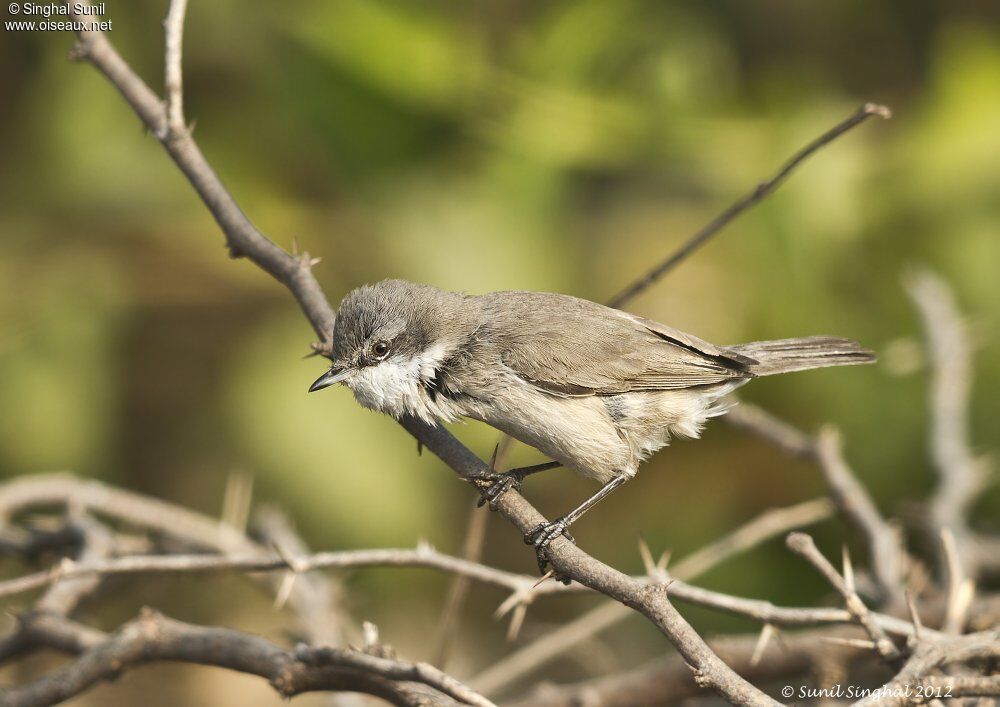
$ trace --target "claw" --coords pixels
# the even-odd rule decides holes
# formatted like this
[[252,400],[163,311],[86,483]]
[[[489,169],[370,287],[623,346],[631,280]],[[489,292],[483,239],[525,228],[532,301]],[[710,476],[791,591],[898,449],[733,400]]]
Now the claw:
[[477,504],[478,508],[488,503],[490,510],[496,510],[496,504],[502,496],[510,490],[519,488],[523,479],[520,473],[513,472],[505,472],[507,473],[498,474],[496,480],[487,488],[483,492]]
[[[524,536],[524,543],[534,546],[540,574],[546,574],[548,566],[547,550],[552,541],[561,535],[575,544],[575,539],[567,532],[568,524],[561,518],[553,522],[540,524]],[[571,580],[556,573],[553,577],[564,584],[569,584]]]

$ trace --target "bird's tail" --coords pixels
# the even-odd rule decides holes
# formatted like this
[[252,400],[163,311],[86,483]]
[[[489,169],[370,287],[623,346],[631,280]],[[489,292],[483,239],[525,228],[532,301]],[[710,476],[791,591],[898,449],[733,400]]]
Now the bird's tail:
[[764,376],[796,371],[842,365],[866,364],[876,361],[876,357],[872,352],[861,347],[859,343],[848,339],[826,336],[815,336],[802,338],[753,342],[729,347],[734,352],[757,361],[757,365],[750,365],[750,371],[755,375]]

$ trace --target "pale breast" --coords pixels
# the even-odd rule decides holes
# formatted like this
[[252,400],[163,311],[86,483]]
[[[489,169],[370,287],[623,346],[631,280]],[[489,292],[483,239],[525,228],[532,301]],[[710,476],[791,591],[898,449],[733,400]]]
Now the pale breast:
[[548,395],[517,379],[511,379],[502,396],[491,396],[489,403],[471,405],[463,411],[464,415],[487,423],[563,464],[603,483],[620,473],[633,474],[638,463],[625,439],[619,434],[602,401],[595,397],[565,398]]

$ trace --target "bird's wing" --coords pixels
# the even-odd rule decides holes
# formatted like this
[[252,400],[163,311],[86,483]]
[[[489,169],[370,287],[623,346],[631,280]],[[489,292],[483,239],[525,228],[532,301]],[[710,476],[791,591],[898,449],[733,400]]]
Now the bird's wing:
[[661,324],[584,300],[564,295],[528,292],[499,292],[484,295],[481,299],[488,321],[493,323],[486,334],[495,346],[501,362],[521,377],[547,392],[568,396],[607,395],[627,392],[677,389],[714,384],[752,376],[748,370],[755,361]]

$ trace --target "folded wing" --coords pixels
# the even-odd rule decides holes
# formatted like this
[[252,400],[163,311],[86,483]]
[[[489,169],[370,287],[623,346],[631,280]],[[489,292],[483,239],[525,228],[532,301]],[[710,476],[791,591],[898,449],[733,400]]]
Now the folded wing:
[[491,338],[503,364],[527,381],[552,394],[567,396],[610,395],[634,391],[669,390],[711,385],[754,376],[750,371],[756,360],[732,351],[720,348],[670,327],[585,300],[558,294],[513,291],[492,293],[481,298],[489,320],[499,325],[480,334]]

